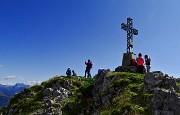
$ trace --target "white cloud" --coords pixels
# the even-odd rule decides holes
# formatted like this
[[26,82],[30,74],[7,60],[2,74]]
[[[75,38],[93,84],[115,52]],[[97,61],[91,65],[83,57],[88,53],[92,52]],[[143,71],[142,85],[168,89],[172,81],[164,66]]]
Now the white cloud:
[[11,75],[4,78],[6,80],[12,79],[15,79],[17,77],[15,75]]
[[29,81],[22,77],[19,77],[15,75],[10,75],[4,78],[0,78],[1,79],[5,81],[3,82],[9,82],[6,84],[13,83],[11,84],[18,83],[24,83],[30,85],[34,85],[38,84],[38,85],[42,83],[42,81],[38,81],[32,80],[33,81],[29,80]]
[[22,77],[18,77],[15,75],[10,75],[2,79],[7,80],[24,80],[24,78]]
[[42,81],[27,81],[29,85],[34,85],[38,84],[38,85],[42,83]]

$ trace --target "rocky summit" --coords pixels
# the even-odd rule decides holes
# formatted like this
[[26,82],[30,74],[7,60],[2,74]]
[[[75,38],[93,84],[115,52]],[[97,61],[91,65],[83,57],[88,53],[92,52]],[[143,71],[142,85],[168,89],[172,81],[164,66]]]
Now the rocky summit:
[[151,101],[152,115],[179,115],[180,113],[180,96],[178,95],[179,91],[179,88],[176,83],[176,79],[172,78],[174,77],[169,77],[168,75],[164,75],[162,72],[158,71],[157,71],[145,75],[144,80],[145,78],[144,92],[153,92],[153,96]]
[[36,85],[26,89],[20,93],[16,94],[10,101],[8,106],[0,109],[0,113],[3,115],[25,115],[23,114],[32,115],[179,115],[180,111],[180,101],[179,92],[180,80],[176,79],[165,74],[159,71],[153,72],[145,75],[143,74],[124,72],[112,72],[108,70],[104,70],[92,78],[74,77],[57,76],[52,78],[49,80],[44,82],[40,85]]

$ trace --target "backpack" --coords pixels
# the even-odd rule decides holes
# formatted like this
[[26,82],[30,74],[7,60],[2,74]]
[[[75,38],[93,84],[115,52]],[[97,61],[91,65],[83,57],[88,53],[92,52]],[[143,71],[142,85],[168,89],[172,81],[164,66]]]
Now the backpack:
[[89,66],[91,69],[93,65],[91,60],[90,62],[89,65]]
[[130,63],[131,61],[131,66],[137,66],[137,63],[135,59],[131,59]]
[[146,65],[150,65],[151,60],[149,56],[146,60],[145,58],[146,64]]
[[138,58],[137,61],[138,66],[139,65],[143,65],[144,61],[143,58]]

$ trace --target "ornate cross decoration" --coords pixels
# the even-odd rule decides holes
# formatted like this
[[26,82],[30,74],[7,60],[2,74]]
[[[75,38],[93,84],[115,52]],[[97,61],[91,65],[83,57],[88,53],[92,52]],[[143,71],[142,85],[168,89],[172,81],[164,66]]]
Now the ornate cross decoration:
[[128,53],[132,52],[133,44],[133,35],[138,35],[138,30],[134,28],[133,27],[133,19],[129,18],[127,18],[127,24],[122,23],[121,25],[121,29],[122,29],[126,31],[127,31],[127,53]]

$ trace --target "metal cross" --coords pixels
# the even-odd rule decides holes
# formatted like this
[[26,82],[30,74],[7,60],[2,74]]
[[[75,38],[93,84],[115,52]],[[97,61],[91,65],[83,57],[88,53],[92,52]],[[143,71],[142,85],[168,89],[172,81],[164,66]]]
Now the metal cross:
[[121,29],[122,29],[126,31],[127,31],[127,53],[130,53],[132,51],[133,45],[133,35],[137,35],[138,34],[138,30],[133,28],[133,21],[132,23],[133,19],[129,18],[127,18],[127,24],[122,23],[121,25]]

